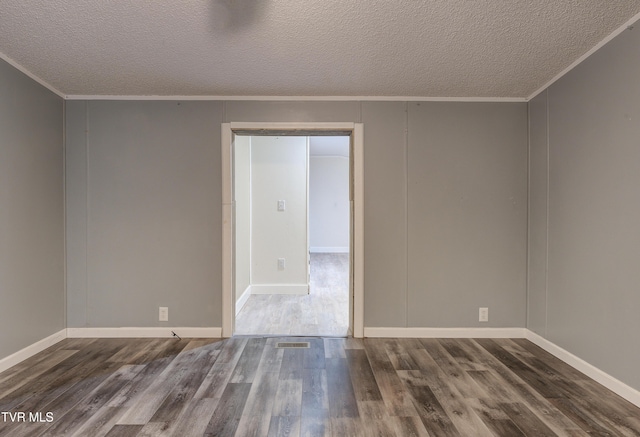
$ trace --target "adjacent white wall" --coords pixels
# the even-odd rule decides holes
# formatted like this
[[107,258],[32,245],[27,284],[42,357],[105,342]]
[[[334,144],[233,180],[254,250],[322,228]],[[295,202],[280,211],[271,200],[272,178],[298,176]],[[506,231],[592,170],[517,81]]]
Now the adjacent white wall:
[[349,189],[349,156],[310,156],[309,177],[309,212],[310,252],[327,253],[349,252],[349,222],[350,218]]
[[235,216],[235,274],[236,312],[240,309],[250,294],[251,276],[251,136],[236,136],[234,144],[234,194]]
[[61,331],[65,326],[64,254],[64,182],[63,169],[64,145],[63,100],[0,59],[0,333],[0,369],[2,360],[24,348]]
[[[285,293],[306,292],[307,286],[305,261],[307,256],[307,233],[312,251],[325,252],[349,252],[349,137],[255,137],[236,135],[234,142],[235,270],[236,314],[251,293]],[[274,207],[281,198],[286,204],[286,211],[274,214]],[[278,258],[285,258],[285,270],[279,270],[274,262]],[[252,258],[251,244],[263,255],[263,259]],[[309,218],[304,209],[294,206],[308,201]],[[309,141],[309,155],[305,157],[302,152],[306,150]],[[254,271],[254,265],[261,267],[262,271]],[[300,228],[308,221],[310,228]],[[305,193],[307,178],[309,189]],[[284,244],[283,235],[288,242]]]
[[[251,279],[252,293],[289,293],[298,294],[308,292],[308,224],[307,209],[308,187],[308,137],[281,136],[252,136],[251,141]],[[279,211],[277,203],[282,199],[285,203],[285,211]],[[278,265],[278,258],[285,258],[285,268],[281,269]]]

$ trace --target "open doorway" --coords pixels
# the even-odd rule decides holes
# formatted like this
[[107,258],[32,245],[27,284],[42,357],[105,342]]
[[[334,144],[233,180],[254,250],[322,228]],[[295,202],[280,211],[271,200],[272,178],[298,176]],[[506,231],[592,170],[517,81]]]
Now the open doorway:
[[349,336],[350,208],[350,135],[326,136],[235,135],[233,156],[235,261],[234,279],[236,299],[234,334],[239,335]]
[[[252,334],[313,335],[351,335],[362,338],[363,330],[363,253],[362,164],[362,125],[353,123],[311,123],[297,124],[257,123],[223,123],[222,129],[223,201],[223,336],[228,337],[236,333],[236,304],[244,291],[236,283],[236,275],[243,267],[236,263],[236,246],[239,235],[242,240],[244,234],[236,229],[242,223],[236,223],[236,211],[239,206],[234,199],[234,156],[237,152],[235,148],[236,140],[244,136],[258,135],[283,136],[341,136],[348,140],[348,156],[343,157],[348,164],[348,227],[348,248],[341,246],[317,245],[312,247],[312,236],[308,235],[306,249],[315,250],[307,260],[312,262],[309,269],[311,292],[314,286],[321,288],[330,284],[326,280],[338,282],[345,279],[348,292],[344,294],[347,301],[347,313],[345,317],[348,321],[345,331],[318,330],[314,331],[299,331],[292,329],[287,332],[252,332]],[[265,312],[271,315],[282,313],[284,305],[278,305],[279,297],[272,299],[278,308]],[[285,202],[276,201],[270,208],[274,209],[282,207],[287,208],[287,199],[277,199]],[[299,310],[296,315],[304,326],[304,317],[312,317]],[[340,323],[329,316],[328,325],[338,329]],[[318,316],[323,317],[333,312],[327,310],[326,305],[321,310]],[[277,268],[281,268],[280,259],[276,259]],[[317,258],[315,264],[318,268],[314,270],[313,258]],[[334,252],[339,247],[343,252]],[[285,259],[285,266],[289,262]]]

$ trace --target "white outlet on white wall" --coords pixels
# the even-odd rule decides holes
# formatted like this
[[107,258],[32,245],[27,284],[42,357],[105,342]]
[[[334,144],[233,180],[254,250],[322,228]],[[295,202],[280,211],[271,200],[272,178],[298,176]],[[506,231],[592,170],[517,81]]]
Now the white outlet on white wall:
[[278,258],[278,270],[284,270],[285,268],[285,258]]
[[482,322],[488,322],[488,308],[486,307],[480,307],[479,310],[479,321]]
[[285,200],[278,200],[277,205],[277,210],[280,211],[285,211],[286,207]]
[[168,321],[168,307],[159,307],[159,321]]

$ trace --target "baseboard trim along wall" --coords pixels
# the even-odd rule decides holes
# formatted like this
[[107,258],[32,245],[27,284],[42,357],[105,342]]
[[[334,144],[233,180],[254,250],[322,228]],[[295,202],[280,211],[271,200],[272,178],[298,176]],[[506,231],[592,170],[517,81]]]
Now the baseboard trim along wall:
[[364,337],[395,338],[525,338],[525,334],[526,328],[445,328],[399,327],[364,327]]
[[569,352],[530,330],[526,330],[526,338],[530,341],[586,375],[640,408],[640,391],[634,389],[626,384]]
[[223,328],[219,327],[137,327],[99,328],[67,328],[67,338],[166,338],[173,337],[173,332],[183,338],[221,338]]
[[235,311],[236,316],[238,315],[246,303],[249,298],[251,294],[251,285],[249,285],[240,296],[237,300],[236,302]]
[[0,360],[0,373],[6,370],[57,343],[67,338],[66,328],[22,349]]
[[309,284],[252,284],[251,287],[251,294],[276,294],[299,295],[305,295],[309,294]]

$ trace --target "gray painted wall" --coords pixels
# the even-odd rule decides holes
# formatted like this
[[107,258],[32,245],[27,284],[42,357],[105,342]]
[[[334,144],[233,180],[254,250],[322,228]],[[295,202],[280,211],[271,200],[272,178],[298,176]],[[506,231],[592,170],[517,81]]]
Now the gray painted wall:
[[[67,112],[69,139],[67,158],[69,223],[78,223],[77,228],[69,228],[69,326],[162,326],[157,320],[158,305],[170,306],[170,326],[221,326],[220,122],[224,121],[281,122],[364,122],[365,133],[365,326],[378,327],[436,326],[525,327],[527,106],[523,103],[468,103],[336,102],[237,101],[221,102],[90,102],[68,102]],[[479,306],[490,306],[490,323],[478,325]]]
[[0,359],[18,351],[65,328],[64,264],[63,153],[63,100],[0,59],[0,295],[2,299],[0,308]]
[[528,295],[527,307],[528,311],[527,327],[542,336],[546,336],[547,282],[547,262],[548,236],[547,227],[548,148],[547,109],[547,92],[544,91],[529,102],[530,135],[529,166],[529,220]]
[[[469,326],[524,326],[526,315],[526,267],[527,167],[526,133],[527,125],[526,105],[497,103],[413,103],[409,105],[408,182],[408,325],[446,327]],[[489,323],[478,323],[478,307],[489,307]]]
[[[67,203],[68,227],[68,327],[176,326],[220,326],[221,240],[220,126],[222,119],[222,102],[136,102],[74,101],[67,104],[67,183]],[[169,306],[169,322],[158,322],[158,306]]]
[[362,102],[362,119],[364,123],[364,213],[365,219],[364,240],[366,255],[364,272],[365,276],[365,326],[374,327],[407,327],[408,296],[407,259],[407,152],[408,127],[407,123],[408,111],[407,104],[402,102]]
[[[640,349],[638,339],[640,320],[637,313],[640,306],[640,189],[640,62],[640,28],[625,31],[548,89],[547,94],[537,97],[531,104],[531,136],[532,172],[532,180],[543,182],[548,171],[548,262],[547,287],[542,287],[542,263],[545,247],[540,241],[544,237],[545,187],[543,183],[532,184],[530,258],[537,260],[530,273],[537,278],[529,284],[529,319],[532,327],[551,341],[636,389],[640,389]],[[548,145],[544,140],[547,128],[544,115],[548,116]],[[548,147],[548,167],[544,165],[545,147]],[[544,112],[547,98],[548,114]],[[543,311],[545,299],[547,311]]]

